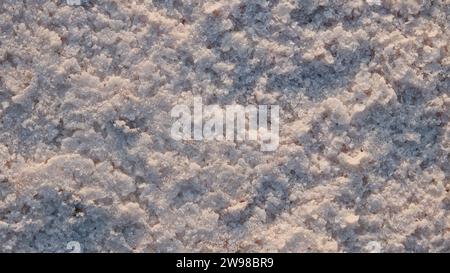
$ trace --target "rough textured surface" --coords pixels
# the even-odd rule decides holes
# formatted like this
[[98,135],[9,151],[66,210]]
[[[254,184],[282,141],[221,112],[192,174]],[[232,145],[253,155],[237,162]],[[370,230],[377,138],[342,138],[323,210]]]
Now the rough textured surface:
[[[377,247],[384,251],[408,252],[413,251],[450,252],[450,110],[450,0],[228,0],[218,1],[170,0],[136,1],[101,0],[83,1],[83,6],[70,6],[64,1],[28,0],[0,0],[0,252],[64,252],[68,241],[78,241],[85,252],[266,251],[300,252],[311,251],[370,251]],[[281,144],[276,152],[262,152],[252,143],[206,142],[176,142],[170,136],[170,110],[175,104],[189,100],[194,95],[202,96],[204,103],[279,104],[281,109]]]

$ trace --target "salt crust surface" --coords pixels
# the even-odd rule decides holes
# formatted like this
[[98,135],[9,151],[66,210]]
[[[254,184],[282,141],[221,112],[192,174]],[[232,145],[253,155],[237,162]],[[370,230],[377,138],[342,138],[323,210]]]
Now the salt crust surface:
[[[374,245],[386,252],[450,252],[450,110],[450,29],[450,0],[390,0],[372,1],[312,0],[140,1],[94,0],[80,6],[69,6],[63,1],[30,1],[0,0],[0,252],[64,252],[68,241],[78,241],[86,252],[172,252],[189,251],[262,252],[269,251],[292,252],[342,252],[369,251]],[[202,97],[205,104],[279,104],[281,109],[281,141],[277,152],[261,152],[256,143],[204,142],[176,142],[170,136],[170,110],[175,104],[189,102],[194,95]]]

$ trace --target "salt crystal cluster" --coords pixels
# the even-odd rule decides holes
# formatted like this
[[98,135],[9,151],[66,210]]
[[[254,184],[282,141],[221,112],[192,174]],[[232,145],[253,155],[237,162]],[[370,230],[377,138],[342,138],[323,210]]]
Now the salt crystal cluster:
[[[237,252],[450,252],[450,28],[450,2],[446,0],[429,1],[371,0],[306,0],[134,1],[94,0],[89,9],[76,7],[88,1],[8,1],[0,1],[0,248],[0,252],[68,252],[68,242],[78,242],[81,250],[88,252]],[[280,146],[275,152],[261,152],[256,142],[185,142],[172,140],[170,111],[175,104],[191,104],[194,96],[202,96],[204,104],[278,104],[280,108]]]

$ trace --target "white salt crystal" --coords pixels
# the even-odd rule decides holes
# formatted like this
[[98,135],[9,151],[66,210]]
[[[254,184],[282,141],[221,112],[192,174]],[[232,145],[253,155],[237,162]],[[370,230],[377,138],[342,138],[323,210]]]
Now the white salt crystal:
[[370,5],[380,5],[382,4],[381,1],[382,0],[366,0],[366,2]]
[[68,5],[82,5],[82,0],[66,0]]

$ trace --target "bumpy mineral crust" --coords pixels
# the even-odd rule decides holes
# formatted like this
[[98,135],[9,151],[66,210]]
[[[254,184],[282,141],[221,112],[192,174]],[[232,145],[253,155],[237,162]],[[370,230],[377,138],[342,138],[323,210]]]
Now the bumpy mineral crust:
[[[67,252],[66,245],[72,241],[79,242],[84,252],[269,252],[450,252],[450,28],[450,0],[223,0],[219,1],[189,0],[102,0],[80,1],[82,5],[68,5],[66,1],[35,0],[31,1],[0,0],[0,252]],[[172,122],[170,111],[174,105],[189,102],[193,96],[201,96],[205,104],[276,104],[280,106],[280,146],[275,152],[263,152],[253,142],[176,141],[169,135]]]

